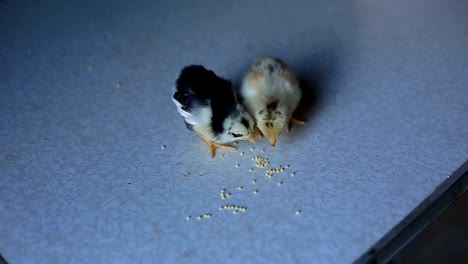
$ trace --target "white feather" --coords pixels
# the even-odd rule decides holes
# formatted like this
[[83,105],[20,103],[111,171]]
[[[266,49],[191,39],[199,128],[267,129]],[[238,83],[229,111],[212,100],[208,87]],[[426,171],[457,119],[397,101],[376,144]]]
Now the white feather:
[[212,114],[211,110],[211,106],[197,107],[193,107],[193,113],[190,113],[184,110],[183,111],[183,106],[178,101],[173,98],[172,97],[173,103],[177,106],[177,110],[179,113],[185,120],[188,124],[195,125],[195,126],[202,125],[206,125],[210,123],[211,121]]

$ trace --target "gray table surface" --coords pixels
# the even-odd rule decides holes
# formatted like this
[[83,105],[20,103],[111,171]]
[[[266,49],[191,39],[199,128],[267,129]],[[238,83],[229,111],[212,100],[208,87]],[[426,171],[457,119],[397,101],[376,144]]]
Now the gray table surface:
[[[349,263],[356,259],[404,218],[468,158],[468,26],[468,1],[378,1],[231,1],[15,1],[7,0],[0,4],[0,252],[10,263],[133,263],[204,262]],[[248,142],[239,143],[236,151],[220,151],[215,159],[210,158],[206,146],[186,129],[171,100],[172,85],[180,69],[187,64],[202,64],[238,84],[254,56],[275,55],[285,60],[297,74],[308,93],[303,115],[307,123],[280,137],[274,149],[261,139],[254,145]],[[257,155],[270,159],[272,167],[290,165],[288,169],[270,179],[264,176],[266,168],[256,168],[251,158]],[[246,206],[248,211],[235,214],[217,209],[223,205]],[[220,190],[225,188],[232,195],[223,201],[220,197]],[[211,218],[195,219],[206,212]]]

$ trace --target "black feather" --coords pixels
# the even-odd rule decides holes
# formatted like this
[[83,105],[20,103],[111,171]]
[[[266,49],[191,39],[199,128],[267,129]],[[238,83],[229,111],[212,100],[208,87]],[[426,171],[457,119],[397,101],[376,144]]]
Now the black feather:
[[192,112],[194,107],[207,106],[211,104],[212,114],[212,129],[215,134],[223,133],[223,122],[228,115],[235,113],[235,109],[236,99],[233,91],[231,82],[217,76],[214,72],[199,65],[192,65],[184,68],[181,72],[176,82],[176,91],[172,97],[179,102],[184,110],[190,113]]

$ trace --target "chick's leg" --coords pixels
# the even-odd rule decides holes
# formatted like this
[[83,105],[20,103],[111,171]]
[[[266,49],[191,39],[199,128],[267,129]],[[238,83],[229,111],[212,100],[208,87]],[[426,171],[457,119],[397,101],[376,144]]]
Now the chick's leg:
[[207,145],[210,151],[211,157],[214,158],[215,156],[216,149],[220,149],[235,150],[235,148],[231,146],[218,144],[210,141],[205,138],[205,137],[198,133],[196,133]]
[[297,119],[293,117],[292,116],[288,123],[287,130],[288,134],[290,132],[293,125],[294,124],[301,125],[305,124],[305,122],[301,120]]

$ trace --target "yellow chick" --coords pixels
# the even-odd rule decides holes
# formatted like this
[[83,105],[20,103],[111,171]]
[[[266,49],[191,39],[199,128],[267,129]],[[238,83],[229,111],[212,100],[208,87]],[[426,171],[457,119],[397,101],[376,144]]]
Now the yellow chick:
[[271,57],[262,57],[254,59],[249,71],[244,78],[240,89],[240,93],[243,99],[243,103],[248,112],[254,117],[257,127],[261,135],[263,134],[270,142],[272,146],[275,146],[278,137],[284,128],[289,132],[293,124],[303,124],[304,122],[293,118],[292,116],[300,101],[302,94],[298,81],[286,63],[277,58]]

